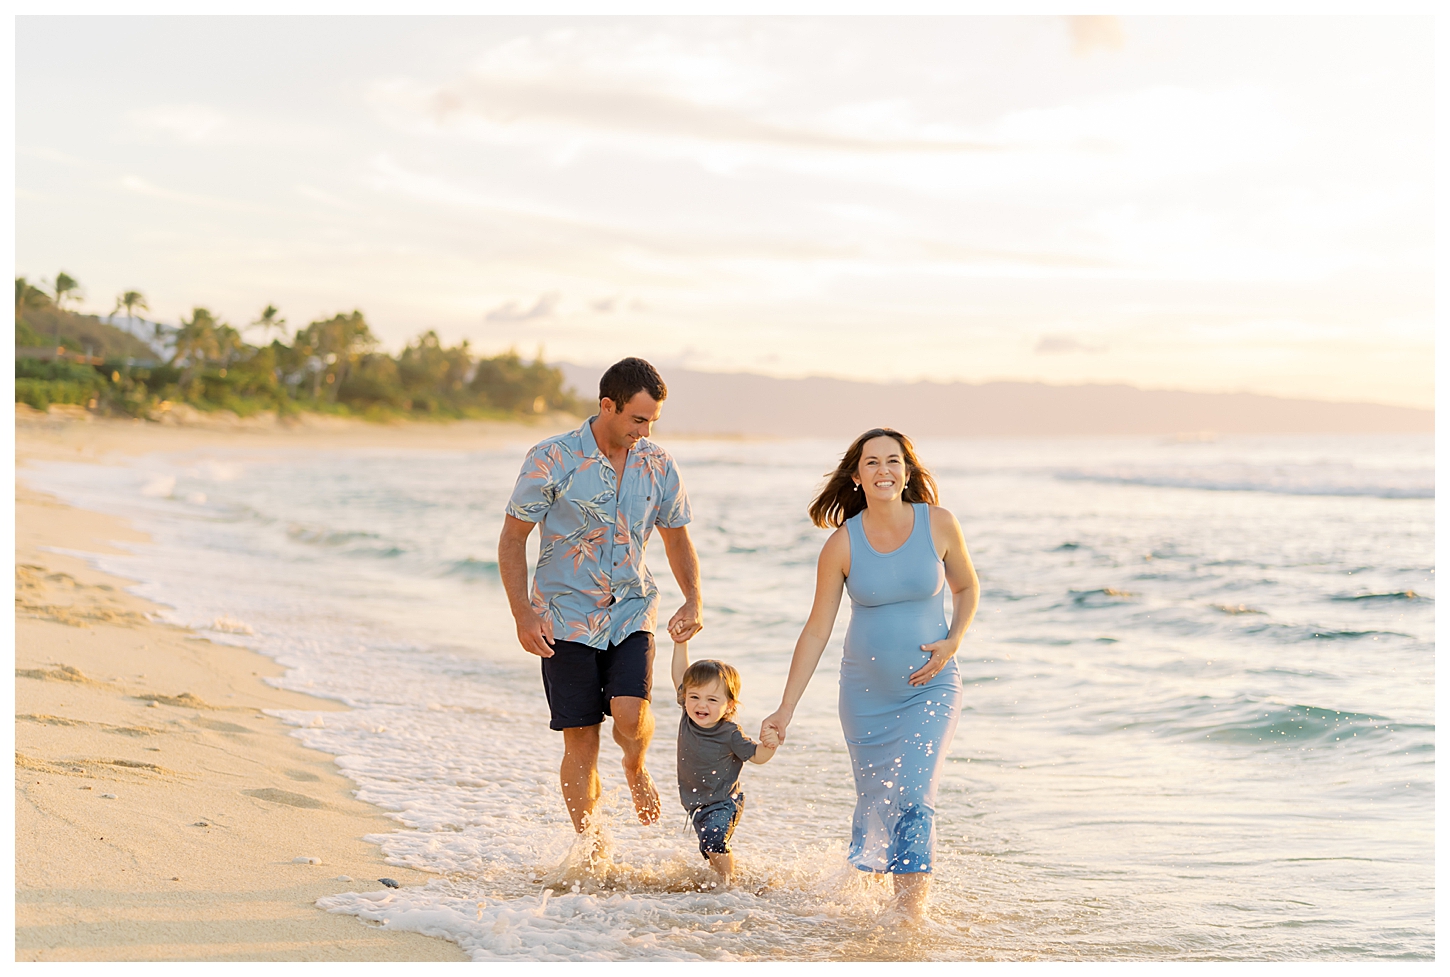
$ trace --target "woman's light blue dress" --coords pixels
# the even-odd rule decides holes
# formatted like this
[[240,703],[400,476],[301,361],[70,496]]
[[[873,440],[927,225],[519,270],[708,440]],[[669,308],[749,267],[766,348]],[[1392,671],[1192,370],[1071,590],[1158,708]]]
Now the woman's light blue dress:
[[954,657],[933,679],[921,686],[911,686],[907,678],[930,659],[920,645],[940,640],[949,633],[944,611],[945,571],[932,543],[928,504],[914,504],[914,526],[906,542],[890,553],[878,553],[867,541],[859,514],[846,521],[852,555],[846,585],[852,608],[840,674],[839,714],[853,765],[857,794],[848,859],[859,870],[894,873],[931,872],[935,838],[935,799],[937,782],[957,723],[962,695],[958,666]]

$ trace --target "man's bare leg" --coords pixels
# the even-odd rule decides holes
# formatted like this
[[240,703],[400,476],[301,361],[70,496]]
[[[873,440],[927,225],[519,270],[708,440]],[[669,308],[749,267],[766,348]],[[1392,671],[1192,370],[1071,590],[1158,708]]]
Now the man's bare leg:
[[622,764],[639,820],[644,824],[655,824],[660,818],[660,803],[658,793],[645,766],[645,755],[654,731],[654,719],[647,700],[629,695],[610,698],[610,711],[614,722],[613,737],[623,751]]
[[565,802],[577,833],[583,833],[597,806],[601,793],[601,786],[597,765],[600,743],[600,725],[564,729],[564,755],[560,769],[561,788]]

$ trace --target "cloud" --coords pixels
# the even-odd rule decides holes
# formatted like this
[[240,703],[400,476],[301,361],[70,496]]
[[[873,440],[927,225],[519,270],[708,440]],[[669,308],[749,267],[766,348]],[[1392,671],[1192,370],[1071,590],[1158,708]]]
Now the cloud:
[[17,147],[17,156],[25,156],[69,166],[94,170],[102,170],[107,169],[104,165],[44,146]]
[[1034,353],[1041,355],[1081,353],[1102,353],[1107,351],[1107,345],[1085,343],[1071,336],[1055,334],[1041,336],[1034,348]]
[[1120,49],[1123,45],[1123,35],[1120,21],[1117,17],[1099,15],[1067,16],[1068,28],[1074,56],[1087,57],[1097,51],[1111,51]]
[[489,311],[484,317],[484,322],[516,323],[552,317],[561,297],[558,293],[550,292],[540,296],[531,307],[525,309],[517,302],[512,300]]
[[481,192],[436,175],[408,169],[385,155],[374,159],[367,182],[375,190],[399,193],[416,200],[445,205],[452,211],[464,207],[510,223],[514,233],[529,233],[551,242],[558,255],[564,250],[593,254],[637,252],[671,260],[696,259],[746,261],[778,260],[791,261],[849,260],[860,256],[858,247],[831,241],[813,240],[804,235],[767,237],[759,233],[720,232],[712,228],[693,233],[674,230],[652,230],[640,224],[618,224],[603,220],[594,220],[561,207],[539,202],[517,193]]
[[293,187],[294,192],[306,198],[336,209],[351,211],[357,211],[362,210],[358,205],[345,200],[306,184],[298,184]]
[[173,103],[128,111],[124,116],[133,133],[143,137],[160,136],[185,144],[203,146],[249,147],[275,151],[285,147],[314,147],[331,143],[335,136],[326,123],[319,120],[285,121],[274,108],[262,111],[242,109],[230,114],[200,103]]
[[1106,259],[1085,255],[1060,252],[981,248],[934,241],[925,241],[918,244],[921,254],[930,260],[968,265],[1023,266],[1082,270],[1111,268],[1115,263]]
[[196,104],[179,104],[158,106],[128,113],[127,118],[139,128],[168,135],[182,142],[197,143],[212,141],[226,133],[229,121],[221,113],[209,107]]
[[195,206],[227,211],[246,213],[275,212],[274,208],[251,204],[219,197],[172,190],[157,186],[139,177],[132,175],[126,175],[119,180],[119,185],[127,191],[140,195]]
[[594,301],[590,303],[591,309],[597,313],[602,314],[610,314],[615,311],[618,301],[615,297],[606,297]]
[[427,94],[423,103],[429,115],[444,126],[463,115],[503,128],[531,122],[602,131],[706,142],[744,144],[797,150],[858,153],[947,153],[995,151],[1001,147],[985,142],[945,139],[871,138],[770,122],[735,108],[692,101],[669,93],[626,87],[595,79],[565,77],[547,80],[512,80],[476,74]]

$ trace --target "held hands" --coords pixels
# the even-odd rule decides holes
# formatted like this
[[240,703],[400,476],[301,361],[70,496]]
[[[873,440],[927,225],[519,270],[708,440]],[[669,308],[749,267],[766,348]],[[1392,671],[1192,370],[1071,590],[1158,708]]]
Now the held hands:
[[930,659],[917,670],[910,675],[908,680],[910,685],[917,686],[924,684],[936,676],[954,656],[957,650],[957,643],[948,638],[920,646],[923,651],[927,652],[931,655]]
[[686,642],[702,629],[702,609],[700,600],[687,600],[670,620],[666,627],[674,642]]
[[777,748],[786,741],[786,730],[792,717],[791,712],[783,708],[768,716],[762,723],[760,733],[760,742],[769,748]]
[[552,657],[554,653],[553,647],[554,635],[552,621],[548,615],[540,616],[531,612],[516,618],[517,637],[524,650],[542,658]]

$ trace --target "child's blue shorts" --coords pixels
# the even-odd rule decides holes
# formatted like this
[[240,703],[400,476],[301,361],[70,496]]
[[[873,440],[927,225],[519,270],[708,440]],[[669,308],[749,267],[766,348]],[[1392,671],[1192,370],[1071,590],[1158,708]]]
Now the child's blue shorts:
[[745,796],[742,792],[733,797],[695,809],[691,817],[691,822],[699,838],[702,857],[707,857],[711,853],[729,854],[731,850],[729,842],[743,811]]

